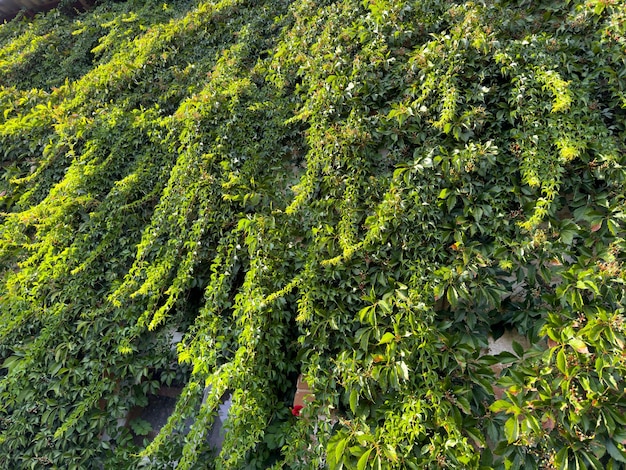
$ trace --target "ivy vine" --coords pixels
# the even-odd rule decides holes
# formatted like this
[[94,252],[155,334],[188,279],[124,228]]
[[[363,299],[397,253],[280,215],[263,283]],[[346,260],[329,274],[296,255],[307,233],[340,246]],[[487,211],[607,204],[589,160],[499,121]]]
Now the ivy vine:
[[[89,11],[53,10],[30,19],[20,16],[0,28],[0,468],[208,468],[225,469],[622,468],[626,466],[625,311],[626,5],[606,0],[533,1],[365,0],[98,1]],[[152,441],[137,439],[148,432],[145,421],[121,426],[131,409],[147,404],[147,397],[172,384],[183,388],[173,415]],[[494,356],[486,354],[487,342],[505,329],[517,330],[532,345]],[[226,393],[232,400],[222,449],[212,449],[206,437]],[[290,411],[298,375],[302,373],[316,396],[297,416]],[[174,331],[183,339],[172,347]]]

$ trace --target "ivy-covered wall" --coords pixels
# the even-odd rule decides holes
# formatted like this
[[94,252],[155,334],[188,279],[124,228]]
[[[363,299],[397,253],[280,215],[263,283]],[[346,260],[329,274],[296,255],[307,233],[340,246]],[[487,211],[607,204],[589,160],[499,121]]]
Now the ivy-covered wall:
[[[360,469],[487,468],[626,468],[624,285],[625,277],[626,5],[612,0],[529,1],[369,0],[100,1],[91,11],[60,10],[0,25],[0,468]],[[137,445],[142,423],[121,428],[117,423],[162,386],[185,386],[173,416],[152,442]],[[216,456],[206,437],[225,393],[233,396],[223,448]],[[483,354],[490,337],[515,328],[532,346],[493,356]],[[316,395],[296,417],[290,408],[300,372]],[[173,330],[184,334],[174,352],[170,343]]]

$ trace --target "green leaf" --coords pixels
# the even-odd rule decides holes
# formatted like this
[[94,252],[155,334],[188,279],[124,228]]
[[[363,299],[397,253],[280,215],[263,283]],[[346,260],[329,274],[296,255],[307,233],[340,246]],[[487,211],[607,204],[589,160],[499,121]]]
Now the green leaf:
[[616,429],[613,435],[612,436],[613,440],[618,443],[624,445],[626,445],[626,429]]
[[392,307],[391,302],[387,299],[382,299],[378,301],[378,305],[383,311],[383,312],[388,314],[392,312]]
[[584,341],[578,338],[573,338],[568,341],[568,343],[573,349],[579,353],[584,354],[589,354],[589,351],[587,346]]
[[379,454],[376,454],[373,460],[372,466],[371,466],[373,470],[382,470],[382,466],[381,457]]
[[349,400],[350,408],[353,414],[356,414],[357,410],[359,395],[357,389],[353,389],[351,390]]
[[504,429],[506,439],[509,444],[516,442],[519,438],[519,424],[518,420],[516,416],[512,416],[505,422]]
[[457,201],[457,199],[456,195],[452,195],[446,199],[446,205],[448,212],[451,212],[455,206]]
[[559,470],[568,470],[569,466],[568,451],[568,447],[564,447],[556,454],[555,459],[555,464],[558,466]]
[[152,430],[152,425],[147,421],[141,418],[135,418],[130,422],[130,426],[134,433],[139,436],[145,436],[149,434]]
[[387,444],[383,446],[383,451],[388,460],[391,460],[392,462],[396,462],[398,461],[398,457],[395,449],[389,444]]
[[498,400],[496,401],[489,406],[490,410],[497,413],[498,412],[504,411],[505,412],[511,408],[511,403],[505,400]]
[[395,335],[394,334],[390,332],[386,332],[381,339],[378,344],[380,345],[389,343],[395,339]]
[[454,307],[458,306],[458,294],[456,288],[453,286],[449,286],[446,293],[448,302],[449,302],[452,307]]
[[343,461],[343,455],[348,441],[347,437],[346,439],[341,439],[336,445],[334,453],[335,458],[335,462],[339,465],[339,463]]
[[371,448],[366,451],[363,454],[359,459],[357,463],[357,470],[363,470],[366,468],[369,457],[373,449],[374,448]]
[[567,375],[568,371],[567,370],[567,363],[564,348],[560,348],[557,354],[556,359],[556,364],[559,371],[565,375]]
[[611,439],[607,439],[605,445],[606,445],[606,449],[610,456],[615,460],[622,463],[626,463],[626,453],[620,449],[615,445]]
[[600,462],[596,457],[596,456],[589,452],[582,450],[581,453],[590,465],[592,469],[596,469],[603,468],[602,464]]
[[613,236],[617,236],[619,231],[619,223],[614,220],[610,218],[608,219],[607,220],[607,225],[610,232]]
[[404,361],[400,361],[398,364],[399,372],[400,377],[404,380],[409,380],[409,370],[407,365]]
[[471,407],[469,401],[466,397],[456,397],[456,403],[459,408],[467,415],[471,415]]
[[560,232],[560,237],[562,242],[567,245],[572,245],[574,237],[579,234],[580,227],[574,223],[570,221],[563,221]]
[[485,437],[479,429],[472,427],[468,427],[463,430],[473,441],[476,446],[482,449],[485,447]]
[[513,349],[517,356],[521,358],[522,357],[524,356],[524,349],[522,345],[516,341],[513,341],[512,344]]
[[358,312],[359,318],[362,323],[366,323],[366,318],[369,323],[369,319],[374,311],[375,311],[375,306],[371,305],[370,305],[363,308]]

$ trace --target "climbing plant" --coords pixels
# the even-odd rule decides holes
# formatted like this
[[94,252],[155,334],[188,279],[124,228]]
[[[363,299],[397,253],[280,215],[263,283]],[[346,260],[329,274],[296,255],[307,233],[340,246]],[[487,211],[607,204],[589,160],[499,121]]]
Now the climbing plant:
[[[626,468],[624,284],[625,280],[626,5],[616,1],[281,0],[159,1],[100,2],[84,13],[64,7],[29,19],[20,15],[0,28],[0,468],[212,468],[221,469]],[[153,441],[139,439],[150,431],[142,420],[125,423],[131,409],[147,405],[149,396],[172,384],[183,387],[175,411]],[[488,356],[488,339],[516,329],[531,345]],[[207,437],[225,395],[232,399],[222,448],[212,448]],[[302,373],[316,396],[301,410],[290,410],[298,376]]]

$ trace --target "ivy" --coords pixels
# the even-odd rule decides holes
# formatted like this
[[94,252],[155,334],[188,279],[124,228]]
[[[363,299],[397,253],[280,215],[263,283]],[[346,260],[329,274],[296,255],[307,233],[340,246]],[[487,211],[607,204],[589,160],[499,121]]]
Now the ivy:
[[[0,468],[375,468],[622,468],[626,459],[624,428],[624,268],[625,6],[607,1],[532,2],[490,1],[303,0],[135,1],[98,3],[85,13],[58,9],[29,18],[20,16],[0,28]],[[149,422],[126,417],[163,386],[182,387],[173,415],[152,441],[139,442],[150,432]],[[504,329],[516,329],[531,345],[493,356],[484,351]],[[222,449],[211,448],[206,436],[226,395],[232,400]],[[298,375],[302,373],[316,396],[297,416],[290,411]],[[174,347],[173,332],[183,336]]]

